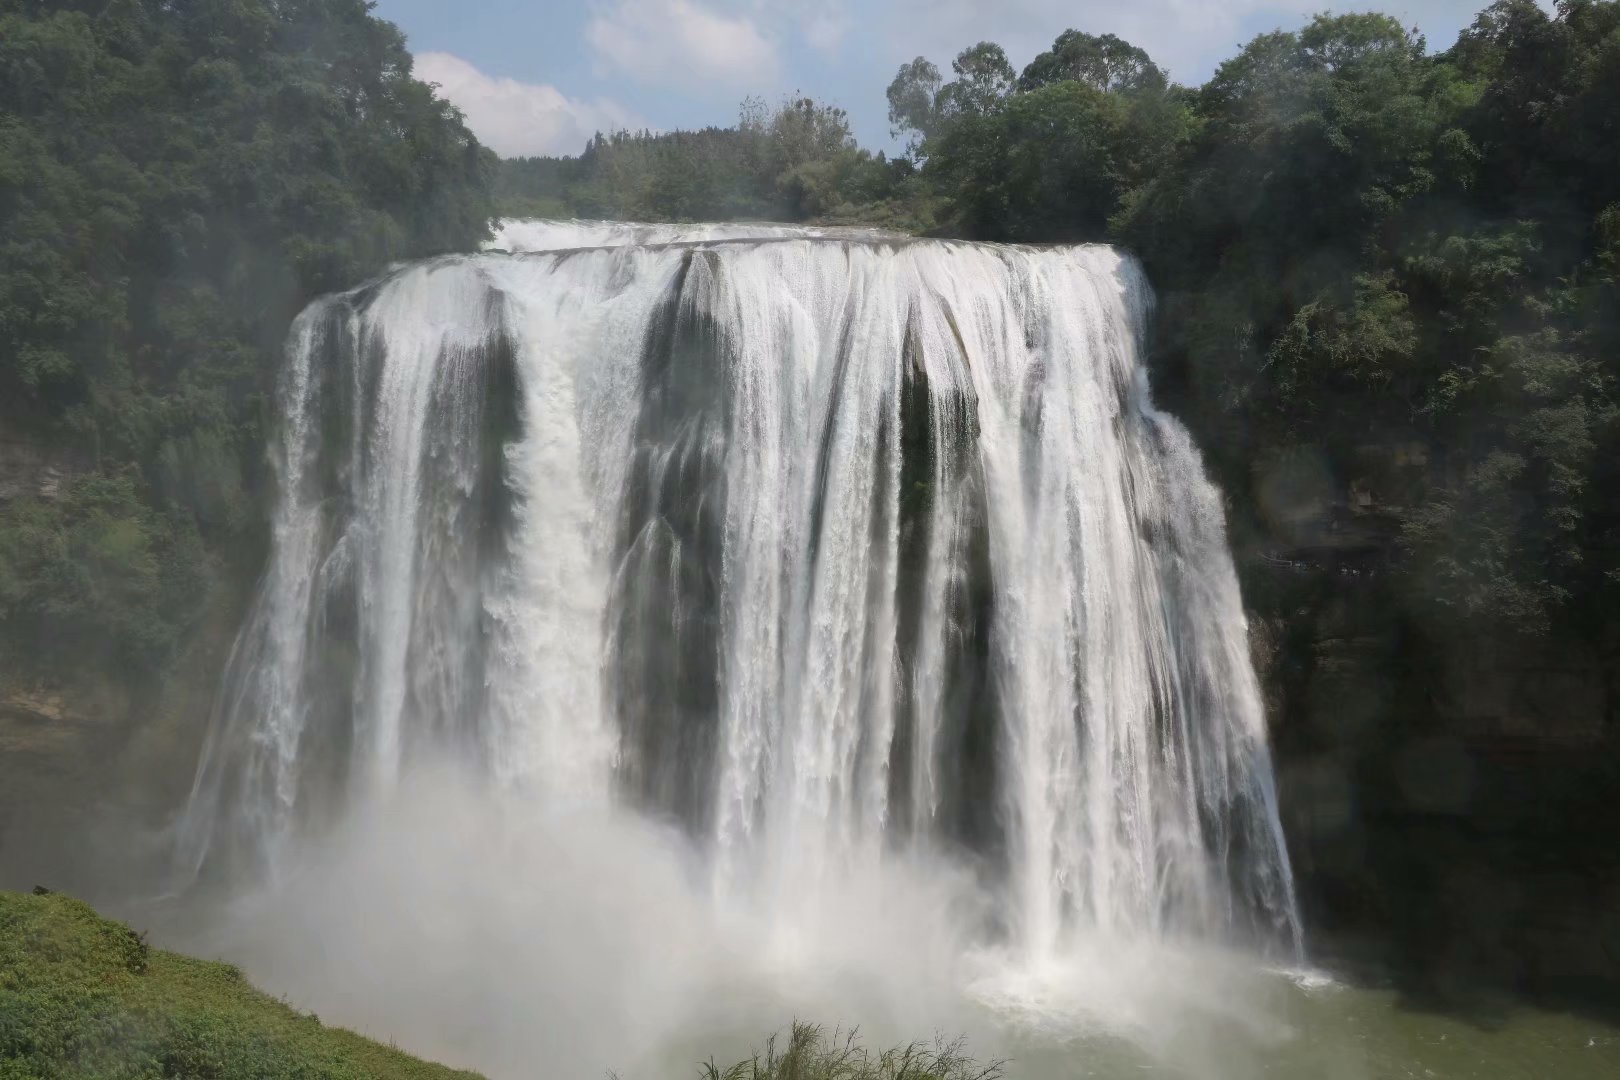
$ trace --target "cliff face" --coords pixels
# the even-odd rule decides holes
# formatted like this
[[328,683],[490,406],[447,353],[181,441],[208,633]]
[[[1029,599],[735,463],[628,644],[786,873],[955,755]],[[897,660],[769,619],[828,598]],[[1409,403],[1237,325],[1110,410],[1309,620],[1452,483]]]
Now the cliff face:
[[[217,584],[176,658],[161,671],[143,672],[134,681],[113,676],[83,656],[52,669],[58,674],[29,674],[0,657],[0,888],[28,888],[40,883],[110,900],[151,882],[152,867],[162,865],[168,819],[187,791],[219,676],[251,581]],[[90,460],[46,436],[0,421],[0,511],[18,499],[59,500],[65,486],[92,468]]]
[[50,499],[59,498],[63,485],[87,469],[87,464],[81,455],[55,445],[50,440],[28,437],[15,430],[8,430],[8,426],[0,419],[0,503],[15,499],[32,497]]
[[1452,993],[1492,988],[1550,996],[1607,997],[1620,991],[1620,772],[1614,641],[1603,634],[1549,638],[1461,625],[1444,634],[1403,610],[1398,579],[1402,571],[1390,504],[1373,485],[1299,482],[1297,477],[1257,497],[1252,528],[1237,528],[1256,656],[1268,694],[1283,816],[1314,954],[1330,965],[1393,976],[1423,992]]
[[213,597],[209,612],[171,670],[147,684],[133,687],[95,678],[51,684],[20,682],[0,672],[0,888],[58,887],[111,903],[158,889],[170,846],[170,818],[186,797],[239,609],[235,595]]

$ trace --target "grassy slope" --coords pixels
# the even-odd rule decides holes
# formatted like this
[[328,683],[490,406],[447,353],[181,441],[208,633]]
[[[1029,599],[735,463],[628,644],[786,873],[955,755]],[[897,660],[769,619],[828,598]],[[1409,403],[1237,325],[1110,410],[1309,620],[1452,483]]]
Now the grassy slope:
[[[0,1080],[158,1080],[164,1078],[339,1080],[373,1078],[482,1080],[475,1074],[428,1063],[345,1030],[332,1028],[254,989],[235,967],[152,949],[128,926],[103,918],[84,903],[59,894],[32,895],[0,892]],[[709,1080],[999,1080],[1002,1063],[979,1064],[964,1055],[961,1042],[922,1044],[869,1054],[851,1033],[828,1033],[813,1024],[795,1023],[783,1045],[772,1039],[763,1053],[723,1070],[711,1062],[698,1072]]]
[[345,1030],[323,1027],[319,1021],[253,989],[236,968],[151,949],[127,926],[99,917],[89,906],[61,895],[28,896],[0,892],[0,1079],[206,1077],[219,1079],[299,1077],[303,1080],[373,1077],[428,1078],[477,1077],[416,1059]]

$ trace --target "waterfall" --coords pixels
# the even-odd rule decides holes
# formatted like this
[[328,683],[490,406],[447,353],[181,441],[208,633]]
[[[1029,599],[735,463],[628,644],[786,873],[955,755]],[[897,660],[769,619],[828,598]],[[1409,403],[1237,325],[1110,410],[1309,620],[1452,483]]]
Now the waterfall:
[[525,790],[564,807],[610,804],[678,823],[702,853],[715,895],[770,898],[836,891],[844,874],[922,851],[967,868],[995,899],[982,933],[1032,957],[1053,954],[1084,935],[1231,941],[1294,954],[1300,933],[1277,812],[1262,707],[1219,500],[1183,427],[1153,406],[1140,353],[1152,295],[1136,261],[1108,247],[1022,248],[779,226],[630,226],[569,222],[510,222],[487,252],[414,264],[304,311],[289,336],[272,460],[279,489],[269,568],[233,653],[180,837],[184,865],[274,873],[283,846],[344,809],[379,797],[414,763],[455,759],[497,790]]

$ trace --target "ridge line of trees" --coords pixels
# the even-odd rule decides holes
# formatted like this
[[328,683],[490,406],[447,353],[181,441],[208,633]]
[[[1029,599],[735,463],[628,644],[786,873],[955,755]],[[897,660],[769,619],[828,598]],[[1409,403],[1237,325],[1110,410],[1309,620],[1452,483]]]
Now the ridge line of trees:
[[679,222],[725,220],[852,221],[921,230],[924,223],[914,213],[921,191],[906,182],[916,174],[912,161],[858,147],[844,109],[798,94],[770,107],[757,96],[743,100],[736,125],[687,131],[598,133],[578,157],[521,157],[502,161],[494,190],[506,217],[572,217]]

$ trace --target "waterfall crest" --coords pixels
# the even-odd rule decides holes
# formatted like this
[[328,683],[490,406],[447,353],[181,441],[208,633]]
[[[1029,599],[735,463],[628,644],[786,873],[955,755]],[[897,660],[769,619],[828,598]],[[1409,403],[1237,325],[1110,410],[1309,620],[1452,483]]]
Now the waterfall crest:
[[372,285],[312,304],[290,333],[272,458],[279,487],[270,566],[232,657],[179,842],[185,867],[234,866],[272,872],[287,839],[394,784],[412,762],[457,759],[500,788],[532,790],[561,805],[620,803],[679,822],[703,852],[716,894],[765,898],[836,890],[842,873],[924,850],[972,869],[996,900],[985,932],[1034,957],[1064,949],[1076,936],[1196,936],[1297,953],[1300,933],[1276,807],[1262,708],[1219,500],[1183,427],[1153,406],[1140,353],[1152,296],[1136,261],[1108,247],[1020,248],[779,227],[508,222],[490,252],[405,266]]

